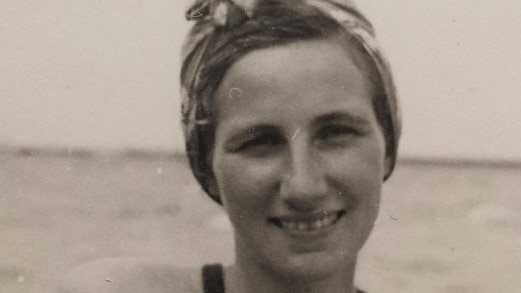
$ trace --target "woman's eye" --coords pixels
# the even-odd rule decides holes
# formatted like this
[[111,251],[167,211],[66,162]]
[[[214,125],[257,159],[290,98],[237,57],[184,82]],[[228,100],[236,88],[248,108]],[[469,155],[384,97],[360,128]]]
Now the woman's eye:
[[247,141],[242,142],[236,147],[235,152],[241,153],[250,156],[259,157],[266,156],[276,151],[283,143],[283,139],[275,135],[267,134],[263,134],[259,135],[253,135],[246,140]]
[[361,133],[352,127],[344,125],[330,125],[322,127],[318,130],[317,137],[320,143],[324,143],[328,144],[341,145],[345,144],[351,141],[353,136],[361,134]]

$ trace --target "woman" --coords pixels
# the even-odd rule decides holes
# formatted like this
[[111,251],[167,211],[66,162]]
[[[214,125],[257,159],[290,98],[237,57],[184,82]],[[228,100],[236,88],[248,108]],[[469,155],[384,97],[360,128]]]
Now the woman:
[[350,2],[327,0],[262,0],[256,1],[200,0],[188,11],[187,18],[196,21],[185,47],[181,80],[183,88],[183,121],[188,156],[193,173],[206,193],[223,206],[234,228],[236,262],[228,268],[214,265],[192,270],[178,269],[173,266],[133,261],[104,261],[79,269],[68,281],[64,292],[326,292],[360,292],[353,283],[358,253],[369,235],[378,213],[382,183],[391,175],[395,162],[400,130],[400,119],[390,70],[376,45],[371,25]]

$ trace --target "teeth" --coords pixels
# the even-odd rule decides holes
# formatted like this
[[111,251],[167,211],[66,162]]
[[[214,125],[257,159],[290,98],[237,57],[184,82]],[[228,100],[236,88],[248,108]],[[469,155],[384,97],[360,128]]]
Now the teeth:
[[324,226],[323,225],[322,221],[318,220],[319,221],[314,221],[311,225],[311,226],[314,230],[319,229],[320,229]]
[[309,225],[305,223],[301,222],[300,221],[297,225],[297,230],[304,231],[310,230],[309,229]]
[[281,221],[281,227],[286,230],[307,231],[319,230],[332,225],[336,222],[337,218],[337,214],[333,214],[331,215],[326,215],[322,218],[318,220],[312,221]]

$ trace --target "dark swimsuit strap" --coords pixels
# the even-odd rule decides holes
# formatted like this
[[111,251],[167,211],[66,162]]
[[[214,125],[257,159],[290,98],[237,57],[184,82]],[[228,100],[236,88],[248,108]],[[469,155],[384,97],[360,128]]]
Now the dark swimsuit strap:
[[221,264],[210,264],[208,265],[204,265],[202,269],[203,287],[203,293],[225,293],[224,284],[224,277],[223,268]]
[[[224,277],[223,268],[221,264],[210,264],[208,265],[204,265],[202,269],[203,285],[203,293],[225,293],[224,284]],[[357,293],[365,293],[362,291],[357,289]]]

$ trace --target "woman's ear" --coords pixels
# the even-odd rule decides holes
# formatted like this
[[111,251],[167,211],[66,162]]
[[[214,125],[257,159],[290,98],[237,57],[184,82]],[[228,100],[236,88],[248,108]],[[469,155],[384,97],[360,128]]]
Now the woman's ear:
[[212,196],[216,196],[218,194],[218,190],[217,183],[214,176],[211,176],[208,181],[208,190],[211,194]]
[[390,176],[393,170],[394,165],[395,161],[395,157],[389,152],[386,152],[385,158],[384,161],[384,181],[386,181]]
[[221,204],[222,204],[222,202],[219,194],[219,190],[217,182],[215,178],[212,173],[212,176],[209,177],[208,182],[208,191],[210,196],[217,202]]
[[[222,205],[221,198],[219,194],[219,189],[216,177],[215,176],[213,164],[213,153],[215,145],[213,143],[208,149],[206,159],[206,165],[208,169],[206,171],[207,186],[207,190],[208,194],[213,200]],[[212,142],[214,133],[213,131],[209,131],[206,133],[208,138],[211,134]]]

